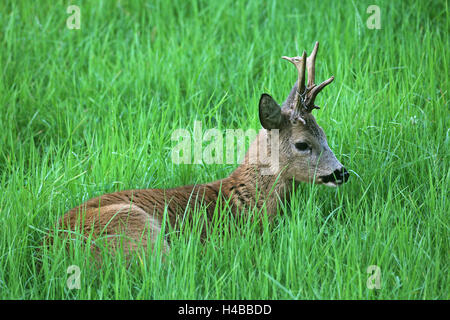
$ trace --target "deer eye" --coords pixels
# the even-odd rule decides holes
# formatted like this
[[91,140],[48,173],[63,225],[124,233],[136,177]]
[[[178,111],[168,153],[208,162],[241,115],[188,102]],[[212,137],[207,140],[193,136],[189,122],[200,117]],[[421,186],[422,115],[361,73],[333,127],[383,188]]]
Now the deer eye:
[[298,150],[303,151],[305,151],[311,148],[309,146],[307,143],[303,142],[297,142],[296,144],[295,142],[295,146]]

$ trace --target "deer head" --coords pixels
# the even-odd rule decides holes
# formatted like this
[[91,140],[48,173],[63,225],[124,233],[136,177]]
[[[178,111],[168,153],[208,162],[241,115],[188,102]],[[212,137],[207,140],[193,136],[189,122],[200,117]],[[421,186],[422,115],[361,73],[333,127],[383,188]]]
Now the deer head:
[[[294,64],[298,72],[298,79],[281,108],[269,94],[263,94],[260,99],[259,106],[259,117],[263,128],[269,131],[275,129],[279,129],[279,151],[280,177],[285,180],[294,180],[298,182],[313,182],[334,187],[348,181],[349,173],[337,159],[328,145],[324,131],[317,123],[311,111],[320,108],[315,105],[315,99],[320,91],[334,80],[333,76],[318,85],[315,84],[315,61],[319,45],[317,41],[311,54],[308,58],[304,50],[302,57],[281,57]],[[305,85],[305,69],[307,69],[308,75],[307,85]]]

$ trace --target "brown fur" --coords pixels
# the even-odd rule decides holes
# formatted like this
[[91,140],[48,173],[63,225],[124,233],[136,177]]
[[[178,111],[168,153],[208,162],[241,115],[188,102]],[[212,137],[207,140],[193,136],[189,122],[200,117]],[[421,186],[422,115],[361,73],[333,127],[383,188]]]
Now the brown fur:
[[[192,212],[201,205],[206,211],[207,222],[212,220],[217,201],[227,202],[231,212],[236,213],[255,207],[257,212],[265,202],[268,212],[272,213],[276,212],[277,200],[274,194],[279,192],[282,188],[271,190],[276,177],[272,176],[260,176],[257,167],[244,164],[236,169],[229,177],[210,183],[195,186],[191,185],[170,189],[153,189],[127,190],[103,195],[92,199],[68,211],[61,220],[59,228],[64,230],[81,231],[87,239],[91,236],[93,240],[105,236],[112,253],[120,246],[123,250],[126,257],[141,246],[144,251],[151,250],[160,232],[165,210],[167,210],[168,223],[177,230],[186,216],[192,219],[192,214],[184,215],[188,210]],[[169,249],[168,242],[163,235],[163,242],[162,251],[166,253]],[[202,231],[202,236],[206,237],[205,227]],[[98,255],[99,251],[93,252]],[[256,200],[259,194],[260,199]],[[219,207],[219,212],[223,209]]]

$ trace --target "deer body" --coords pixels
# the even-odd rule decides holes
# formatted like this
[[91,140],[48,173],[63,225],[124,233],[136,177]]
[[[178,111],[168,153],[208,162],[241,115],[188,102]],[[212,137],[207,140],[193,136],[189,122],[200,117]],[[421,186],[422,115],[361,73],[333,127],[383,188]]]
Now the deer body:
[[[206,211],[206,220],[211,220],[218,203],[227,203],[234,214],[253,208],[261,215],[265,212],[271,217],[276,213],[281,202],[288,201],[294,181],[294,185],[301,182],[311,182],[333,186],[343,183],[348,179],[348,173],[329,148],[323,130],[317,124],[311,112],[315,107],[314,100],[319,91],[332,81],[333,77],[316,86],[314,82],[315,57],[318,49],[317,42],[312,53],[307,59],[305,51],[302,57],[284,58],[295,64],[299,74],[299,78],[281,108],[268,94],[262,94],[259,105],[259,117],[263,127],[251,145],[241,165],[226,178],[205,184],[186,186],[170,189],[155,189],[129,190],[106,194],[90,200],[67,212],[60,222],[61,229],[79,230],[87,237],[91,236],[95,239],[106,234],[108,243],[114,251],[121,247],[127,257],[140,247],[146,252],[152,249],[160,233],[165,211],[167,211],[167,219],[171,226],[178,229],[188,211],[192,212],[201,204]],[[269,135],[276,130],[279,135],[278,165],[272,174],[262,174],[262,163],[267,163],[266,159],[251,161],[253,156],[261,154],[261,141],[265,141],[270,145]],[[169,250],[168,242],[163,238],[162,252]],[[308,70],[308,86],[304,84],[306,65]]]
[[[145,250],[152,247],[153,243],[148,243],[148,239],[155,241],[160,233],[165,211],[170,225],[178,229],[188,211],[192,212],[201,205],[206,211],[206,216],[208,221],[212,220],[216,205],[219,201],[226,202],[233,213],[238,213],[240,209],[256,208],[255,212],[261,212],[264,204],[267,213],[275,213],[280,200],[288,197],[292,181],[285,183],[278,181],[276,175],[261,175],[259,168],[245,161],[226,178],[209,183],[198,185],[191,185],[168,189],[146,189],[128,190],[107,194],[91,199],[67,212],[61,221],[62,228],[72,230],[83,230],[85,237],[91,235],[95,238],[105,234],[123,234],[122,238],[112,237],[107,240],[113,249],[121,243],[126,255],[140,246]],[[169,247],[168,242],[164,240],[163,251],[167,251]],[[256,148],[257,137],[251,147]],[[207,236],[204,229],[201,236]],[[245,158],[249,158],[250,149]],[[263,131],[258,135],[266,135]]]

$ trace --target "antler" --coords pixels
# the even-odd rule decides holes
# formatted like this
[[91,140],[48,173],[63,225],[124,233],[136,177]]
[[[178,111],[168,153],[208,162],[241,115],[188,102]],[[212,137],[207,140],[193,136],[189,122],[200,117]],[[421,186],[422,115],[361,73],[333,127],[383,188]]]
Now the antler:
[[[315,61],[319,46],[319,42],[316,42],[311,55],[306,58],[306,52],[304,51],[301,57],[289,57],[283,56],[282,58],[289,61],[294,64],[298,71],[297,93],[291,103],[291,108],[300,118],[304,122],[304,118],[301,118],[301,113],[306,112],[310,113],[314,109],[319,109],[319,107],[314,104],[315,99],[320,91],[334,80],[334,76],[331,77],[318,85],[315,84]],[[306,68],[308,72],[308,78],[307,85],[305,88],[305,61],[306,63]]]

